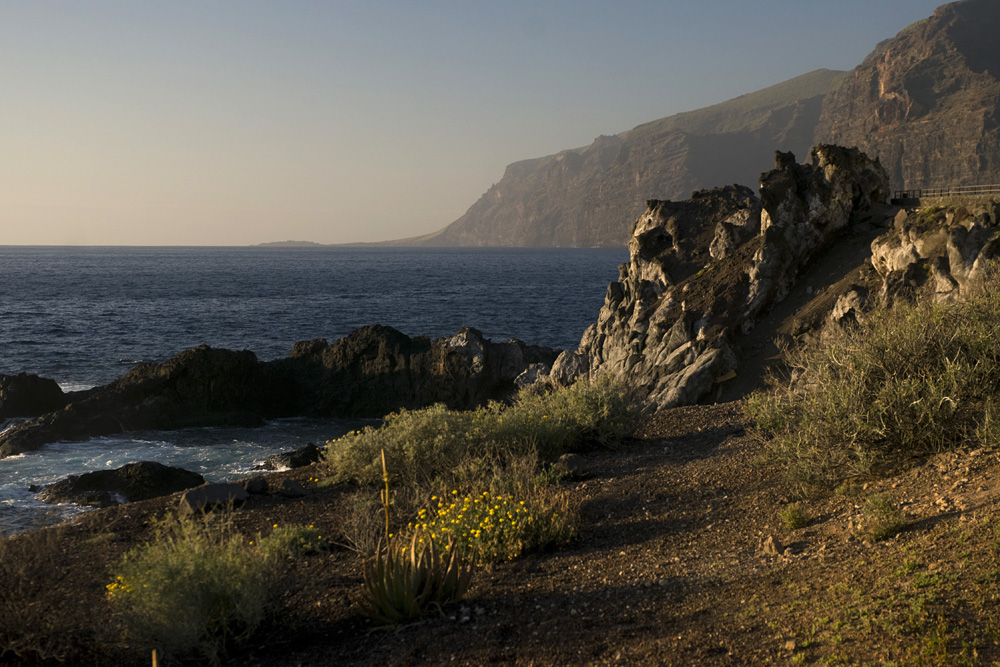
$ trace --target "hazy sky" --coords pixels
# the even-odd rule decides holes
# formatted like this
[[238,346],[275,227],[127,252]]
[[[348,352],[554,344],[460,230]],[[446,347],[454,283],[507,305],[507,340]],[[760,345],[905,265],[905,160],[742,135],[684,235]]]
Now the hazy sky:
[[589,144],[599,134],[617,134],[643,122],[720,102],[819,68],[851,69],[879,42],[934,11],[937,0],[623,0],[399,2],[221,1],[0,0],[0,244],[183,245],[242,245],[290,239],[331,243],[384,240],[433,232],[456,219],[502,176],[507,163]]

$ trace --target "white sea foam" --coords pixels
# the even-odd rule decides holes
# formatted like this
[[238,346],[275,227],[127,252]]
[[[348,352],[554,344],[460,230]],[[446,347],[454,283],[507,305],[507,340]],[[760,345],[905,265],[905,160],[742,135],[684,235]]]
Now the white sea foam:
[[93,388],[97,385],[78,382],[59,382],[58,385],[64,393],[75,392],[88,390]]
[[154,461],[199,473],[208,481],[227,481],[251,475],[270,455],[294,449],[311,442],[321,446],[325,441],[359,426],[358,421],[291,419],[278,420],[258,429],[232,429],[204,428],[146,434],[134,434],[97,438],[84,442],[57,442],[36,451],[0,459],[0,534],[17,532],[67,519],[86,509],[73,505],[50,505],[37,500],[36,495],[28,490],[30,486],[43,487],[69,475],[114,468],[138,461]]

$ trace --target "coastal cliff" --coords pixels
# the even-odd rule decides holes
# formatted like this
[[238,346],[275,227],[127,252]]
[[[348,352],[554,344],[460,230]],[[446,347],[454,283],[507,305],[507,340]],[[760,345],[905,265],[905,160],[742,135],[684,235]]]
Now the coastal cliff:
[[906,28],[895,37],[882,43],[826,97],[815,133],[816,140],[858,147],[869,155],[878,156],[887,170],[894,188],[923,188],[1000,183],[1000,47],[995,36],[1000,23],[1000,5],[993,0],[966,0],[939,7],[931,17]]
[[768,164],[775,149],[804,153],[809,149],[824,96],[841,72],[818,70],[783,83],[714,106],[653,121],[617,135],[597,137],[591,145],[509,165],[502,179],[488,190],[461,218],[437,233],[410,242],[417,245],[442,246],[622,246],[628,242],[628,226],[650,197],[681,198],[696,189],[720,183],[753,183]]
[[896,37],[884,41],[856,68],[848,73],[821,69],[717,105],[657,120],[613,136],[601,136],[588,146],[509,165],[504,174],[462,217],[436,233],[406,241],[405,245],[454,246],[621,246],[629,243],[629,226],[650,198],[680,200],[694,191],[728,183],[754,184],[769,164],[774,149],[805,156],[813,144],[856,146],[883,164],[894,189],[1000,183],[1000,45],[993,36],[1000,21],[1000,7],[992,0],[964,0],[939,7],[931,17],[902,30]]

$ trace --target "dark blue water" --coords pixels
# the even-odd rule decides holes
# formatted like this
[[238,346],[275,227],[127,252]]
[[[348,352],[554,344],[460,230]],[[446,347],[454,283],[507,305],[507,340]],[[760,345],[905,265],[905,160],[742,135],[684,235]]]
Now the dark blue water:
[[[626,249],[409,249],[243,248],[44,248],[0,247],[0,373],[30,372],[52,378],[70,390],[108,383],[140,361],[160,361],[200,343],[230,349],[250,349],[263,360],[286,356],[296,341],[322,337],[332,341],[367,323],[390,325],[409,335],[449,336],[463,326],[474,326],[493,340],[517,339],[557,348],[575,348],[584,329],[596,320],[608,283],[617,277],[617,264],[627,260]],[[337,437],[358,424],[329,420],[276,420],[262,429],[189,429],[185,431],[122,434],[81,443],[55,443],[33,452],[0,460],[0,535],[64,519],[82,510],[72,506],[50,507],[36,500],[28,486],[49,484],[67,475],[117,467],[137,460],[154,460],[196,471],[212,482],[246,476],[270,454]]]
[[286,356],[295,342],[319,337],[336,340],[359,326],[376,323],[392,326],[409,335],[448,336],[463,326],[474,326],[494,341],[515,337],[530,343],[559,348],[575,348],[584,329],[596,319],[608,282],[617,278],[617,265],[628,259],[625,249],[516,249],[46,248],[0,247],[0,373],[33,372],[73,387],[107,383],[139,361],[160,361],[195,345],[252,350],[263,360]]

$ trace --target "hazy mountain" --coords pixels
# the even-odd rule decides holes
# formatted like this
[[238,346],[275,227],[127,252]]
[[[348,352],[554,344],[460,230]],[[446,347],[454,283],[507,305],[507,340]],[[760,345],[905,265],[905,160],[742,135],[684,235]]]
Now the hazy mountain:
[[774,150],[791,151],[803,161],[814,144],[831,143],[858,147],[882,161],[895,188],[1000,183],[1000,42],[994,37],[1000,26],[1000,3],[996,0],[964,0],[937,8],[933,16],[905,29],[894,38],[884,41],[851,73],[819,70],[721,104],[657,120],[617,135],[598,137],[591,145],[509,165],[504,175],[462,217],[435,234],[400,242],[417,245],[470,246],[582,246],[625,245],[631,225],[650,199],[686,199],[693,190],[734,183],[756,187],[760,174],[774,166]]
[[820,70],[711,107],[654,121],[618,135],[598,137],[591,145],[509,165],[501,181],[494,185],[462,217],[438,233],[410,241],[427,245],[496,246],[580,246],[625,245],[632,221],[644,210],[647,198],[687,199],[692,190],[723,183],[756,183],[760,173],[772,167],[775,149],[803,152],[810,148],[823,98],[840,72]]

